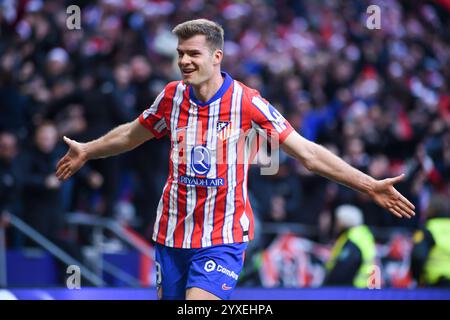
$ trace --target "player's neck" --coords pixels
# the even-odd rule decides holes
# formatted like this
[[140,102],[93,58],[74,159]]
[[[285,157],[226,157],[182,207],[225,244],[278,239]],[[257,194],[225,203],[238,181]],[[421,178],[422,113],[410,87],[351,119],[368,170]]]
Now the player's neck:
[[215,75],[207,81],[203,83],[198,86],[192,86],[193,88],[194,93],[197,100],[203,103],[208,101],[218,92],[221,87],[224,81],[224,79],[219,69],[219,72],[215,73]]

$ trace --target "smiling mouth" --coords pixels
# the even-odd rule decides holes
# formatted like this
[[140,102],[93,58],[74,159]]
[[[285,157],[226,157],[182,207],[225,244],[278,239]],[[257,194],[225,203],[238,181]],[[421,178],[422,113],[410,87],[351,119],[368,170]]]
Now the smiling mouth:
[[182,71],[183,75],[190,75],[194,72],[196,71],[194,70],[184,70]]

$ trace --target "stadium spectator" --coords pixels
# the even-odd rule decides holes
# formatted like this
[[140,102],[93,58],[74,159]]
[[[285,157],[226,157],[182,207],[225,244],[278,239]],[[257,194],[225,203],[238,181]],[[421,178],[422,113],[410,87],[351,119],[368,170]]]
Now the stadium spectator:
[[360,209],[354,206],[348,205],[341,205],[336,210],[336,224],[339,235],[333,248],[330,259],[326,264],[327,274],[323,284],[328,285],[352,286],[360,288],[367,288],[369,278],[375,265],[376,251],[375,239],[368,226],[363,223],[363,215]]
[[[49,122],[45,122],[37,127],[33,143],[25,150],[21,159],[23,174],[22,214],[24,221],[41,234],[61,248],[79,261],[81,261],[81,249],[66,231],[64,217],[65,214],[63,196],[65,185],[58,180],[55,175],[54,170],[57,160],[64,150],[57,144],[59,137],[55,125]],[[65,284],[67,266],[58,261],[58,279],[61,284]],[[28,239],[23,243],[27,246],[36,246],[33,242]]]
[[411,268],[413,276],[419,284],[426,286],[441,287],[450,287],[450,207],[447,195],[436,195],[432,197],[428,210],[428,218],[424,228],[418,231],[414,235],[414,245],[411,257]]
[[[17,160],[19,152],[17,138],[14,134],[6,132],[0,132],[0,219],[0,223],[4,223],[7,226],[10,214],[20,215],[21,211],[22,185],[22,176],[21,168]],[[16,233],[9,228],[7,237],[10,247],[18,247],[20,244],[20,239]]]
[[22,162],[23,164],[23,215],[25,222],[49,239],[55,240],[60,237],[63,226],[63,217],[64,213],[62,199],[62,183],[56,177],[54,173],[54,168],[58,158],[61,154],[62,150],[57,144],[58,138],[58,134],[54,125],[50,123],[45,123],[37,128],[34,141],[30,147],[24,151]]

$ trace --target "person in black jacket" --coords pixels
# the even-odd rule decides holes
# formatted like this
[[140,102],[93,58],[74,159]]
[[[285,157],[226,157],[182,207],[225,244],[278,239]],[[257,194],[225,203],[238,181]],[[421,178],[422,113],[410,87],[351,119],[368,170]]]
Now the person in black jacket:
[[[9,217],[11,214],[20,215],[21,180],[21,171],[17,161],[18,151],[18,145],[16,136],[14,134],[7,132],[0,132],[0,224],[6,227],[9,223]],[[7,234],[7,238],[8,246],[14,247],[19,245],[19,239],[18,234],[11,229],[8,229]]]
[[[23,217],[25,222],[70,255],[81,262],[82,258],[80,249],[74,240],[69,238],[65,230],[64,215],[65,213],[63,199],[63,183],[55,175],[54,169],[58,159],[64,151],[61,146],[57,144],[58,138],[58,133],[54,124],[50,122],[45,122],[36,128],[34,142],[24,154],[21,163],[23,170]],[[67,266],[58,261],[58,276],[62,284],[65,283]],[[34,242],[25,242],[27,246],[34,246]]]
[[34,142],[24,154],[22,162],[24,178],[23,211],[24,221],[48,238],[54,240],[60,237],[60,233],[63,225],[63,218],[64,210],[62,200],[62,183],[55,177],[54,170],[58,158],[61,154],[61,150],[57,146],[58,134],[54,125],[50,123],[44,123],[36,129]]

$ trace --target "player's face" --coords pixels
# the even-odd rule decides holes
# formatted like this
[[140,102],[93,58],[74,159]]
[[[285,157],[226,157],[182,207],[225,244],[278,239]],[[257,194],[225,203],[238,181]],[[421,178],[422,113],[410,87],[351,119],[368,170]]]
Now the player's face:
[[177,48],[178,56],[178,63],[184,82],[190,85],[197,86],[209,80],[214,74],[216,67],[220,65],[222,54],[222,50],[216,50],[212,51],[204,35],[197,35],[188,39],[179,39],[179,43]]

